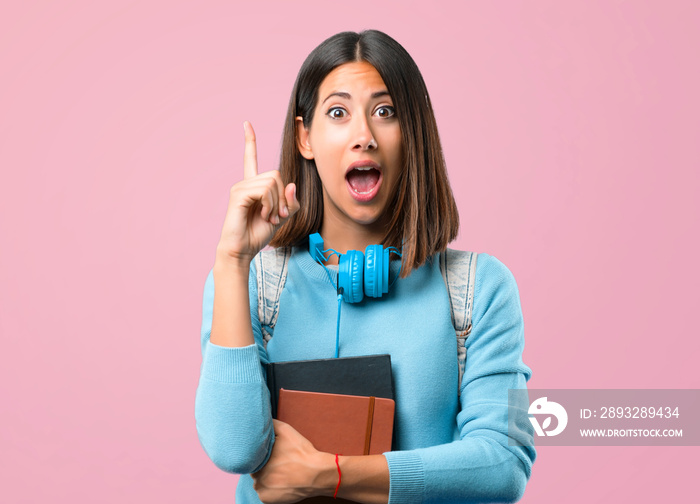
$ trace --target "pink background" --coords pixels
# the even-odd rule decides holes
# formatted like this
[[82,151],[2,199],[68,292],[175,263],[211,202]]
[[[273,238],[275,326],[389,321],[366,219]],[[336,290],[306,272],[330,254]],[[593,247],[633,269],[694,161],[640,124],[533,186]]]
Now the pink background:
[[[691,318],[697,312],[700,112],[698,59],[700,3],[691,1],[613,1],[443,2],[430,7],[424,2],[241,2],[185,1],[95,2],[10,1],[0,16],[0,335],[0,502],[232,502],[236,477],[217,470],[201,449],[194,426],[194,399],[200,364],[199,332],[203,283],[213,261],[231,185],[242,177],[243,120],[250,120],[258,131],[260,170],[276,168],[283,117],[297,70],[310,50],[336,31],[380,28],[396,38],[416,59],[431,93],[463,224],[455,247],[490,252],[509,266],[519,283],[526,325],[526,361],[534,370],[531,388],[700,388],[698,331]],[[523,502],[683,501],[695,496],[698,447],[541,447]]]

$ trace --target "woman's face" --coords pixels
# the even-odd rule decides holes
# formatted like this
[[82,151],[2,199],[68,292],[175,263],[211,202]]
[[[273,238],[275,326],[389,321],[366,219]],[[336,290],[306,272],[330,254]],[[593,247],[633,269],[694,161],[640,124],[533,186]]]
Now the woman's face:
[[306,129],[301,118],[297,117],[298,147],[305,158],[314,159],[323,188],[324,208],[323,228],[339,225],[354,228],[362,226],[363,230],[383,235],[388,203],[394,194],[402,167],[402,144],[400,128],[388,90],[377,70],[367,62],[353,62],[341,65],[328,74],[319,87],[318,99],[310,127]]

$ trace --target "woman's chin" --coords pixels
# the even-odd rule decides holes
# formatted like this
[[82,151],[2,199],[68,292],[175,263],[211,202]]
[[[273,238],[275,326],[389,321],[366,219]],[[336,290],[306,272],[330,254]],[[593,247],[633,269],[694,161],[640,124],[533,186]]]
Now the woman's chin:
[[353,212],[347,216],[354,222],[365,227],[370,228],[374,231],[380,230],[384,230],[385,226],[384,226],[386,219],[386,213],[380,208],[375,208],[371,209],[367,208],[363,211]]
[[324,201],[324,227],[330,228],[331,232],[335,230],[357,228],[362,227],[361,232],[381,233],[383,234],[388,215],[387,202],[381,193],[369,202],[362,202],[358,201],[353,198],[342,197],[335,201],[335,203],[330,200]]

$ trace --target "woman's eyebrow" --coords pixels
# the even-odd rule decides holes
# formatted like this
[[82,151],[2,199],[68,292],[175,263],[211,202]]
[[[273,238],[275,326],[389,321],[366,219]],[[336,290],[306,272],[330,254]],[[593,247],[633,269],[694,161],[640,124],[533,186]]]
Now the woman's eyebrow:
[[[334,96],[337,96],[341,98],[347,99],[351,99],[350,93],[345,92],[341,91],[337,91],[330,94],[323,100],[322,104],[330,98]],[[383,90],[372,93],[371,98],[373,99],[384,96],[390,96],[390,93],[386,90]]]

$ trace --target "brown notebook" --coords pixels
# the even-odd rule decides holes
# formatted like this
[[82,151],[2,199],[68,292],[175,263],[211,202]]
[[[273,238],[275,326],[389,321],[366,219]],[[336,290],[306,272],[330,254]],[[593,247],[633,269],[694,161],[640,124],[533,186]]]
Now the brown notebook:
[[366,455],[381,454],[391,450],[395,402],[391,399],[348,395],[320,393],[280,389],[278,408],[278,419],[291,425],[312,443],[317,450],[330,453],[345,455]]

